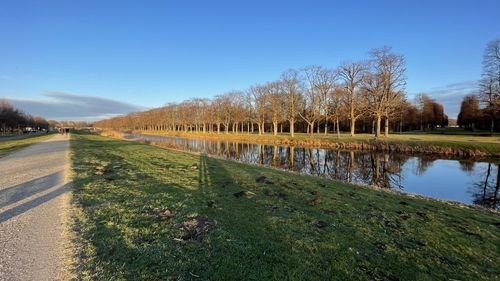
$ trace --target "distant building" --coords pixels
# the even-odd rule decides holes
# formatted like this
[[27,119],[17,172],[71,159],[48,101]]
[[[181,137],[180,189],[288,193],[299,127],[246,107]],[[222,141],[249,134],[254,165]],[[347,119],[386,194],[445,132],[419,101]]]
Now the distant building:
[[457,123],[457,119],[448,119],[448,127],[458,127]]

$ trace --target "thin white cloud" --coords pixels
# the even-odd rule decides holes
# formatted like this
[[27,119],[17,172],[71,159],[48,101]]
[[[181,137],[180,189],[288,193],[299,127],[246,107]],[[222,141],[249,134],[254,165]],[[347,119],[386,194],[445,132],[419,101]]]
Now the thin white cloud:
[[83,121],[93,121],[125,114],[132,112],[141,111],[147,108],[111,99],[93,96],[79,95],[61,92],[49,92],[44,94],[45,98],[41,99],[13,98],[6,98],[11,104],[20,109],[33,115],[41,116],[47,119]]

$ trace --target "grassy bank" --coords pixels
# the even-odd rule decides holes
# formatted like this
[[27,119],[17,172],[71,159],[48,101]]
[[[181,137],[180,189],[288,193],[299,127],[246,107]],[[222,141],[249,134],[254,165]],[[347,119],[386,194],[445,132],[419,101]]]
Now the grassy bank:
[[134,142],[89,135],[72,135],[71,146],[72,150],[75,217],[81,251],[80,274],[83,279],[122,280],[393,280],[491,280],[500,277],[500,216],[493,213],[344,184],[323,179],[185,153]]
[[30,145],[47,139],[53,136],[53,134],[43,134],[25,138],[12,140],[0,140],[0,157],[2,157],[12,152]]
[[442,154],[459,156],[480,157],[496,157],[500,156],[500,136],[496,135],[492,136],[483,136],[459,134],[432,134],[422,133],[400,134],[392,134],[386,138],[384,137],[376,139],[370,134],[358,134],[353,137],[347,134],[342,134],[338,137],[332,134],[328,135],[320,134],[316,134],[312,136],[305,134],[296,134],[294,138],[287,134],[280,134],[276,136],[267,133],[261,136],[254,134],[235,134],[197,133],[150,131],[139,131],[138,133],[157,135],[167,135],[193,138],[220,139],[244,142],[271,144],[278,144],[302,146],[310,146],[328,148],[355,149],[416,153],[433,154]]

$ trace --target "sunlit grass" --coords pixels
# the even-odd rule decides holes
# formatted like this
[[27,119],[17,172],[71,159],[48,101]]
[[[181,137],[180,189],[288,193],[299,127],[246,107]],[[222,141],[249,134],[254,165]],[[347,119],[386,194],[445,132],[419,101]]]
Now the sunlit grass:
[[20,139],[14,140],[6,140],[2,141],[0,138],[0,157],[2,157],[19,149],[21,149],[32,144],[45,140],[53,136],[53,134],[42,134],[44,135],[39,135]]
[[375,138],[373,134],[357,134],[353,137],[346,133],[342,133],[339,138],[336,134],[323,135],[323,133],[311,135],[300,133],[295,134],[294,139],[287,133],[279,134],[275,136],[269,132],[262,135],[242,133],[232,133],[226,134],[223,132],[219,134],[213,133],[179,132],[145,131],[140,131],[141,133],[159,135],[173,135],[185,137],[224,139],[246,142],[263,143],[272,144],[276,142],[287,142],[289,141],[310,143],[317,146],[326,145],[333,143],[379,143],[398,144],[405,145],[409,147],[417,147],[424,151],[426,147],[433,151],[437,148],[445,150],[448,148],[465,150],[476,150],[492,156],[496,156],[500,155],[500,135],[484,136],[457,134],[448,135],[444,134],[418,133],[420,132],[401,134],[393,133],[386,137]]
[[[390,140],[426,141],[459,141],[457,142],[467,141],[493,143],[500,144],[500,135],[486,136],[481,136],[462,134],[455,134],[423,133],[414,132],[416,133],[392,133],[387,137],[380,137],[379,141]],[[341,133],[340,138],[336,135],[338,134],[330,133],[326,135],[323,133],[314,133],[312,136],[304,133],[295,133],[294,139],[312,139],[330,140],[335,141],[340,139],[343,140],[358,140],[362,141],[367,140],[374,140],[376,139],[373,134],[359,133],[354,136],[351,136],[347,133]],[[169,132],[155,131],[140,131],[146,133],[168,134],[191,135],[203,136],[205,135],[226,136],[231,137],[231,136],[255,138],[291,138],[290,133],[279,133],[276,137],[271,133],[264,133],[263,135],[242,133],[232,133],[226,134],[222,132],[219,134],[214,133],[178,132],[173,133]]]
[[[389,280],[491,280],[500,277],[500,216],[493,213],[359,187],[324,179],[170,150],[135,142],[87,135],[73,135],[71,141],[73,169],[74,203],[79,211],[75,217],[81,244],[80,275],[88,279],[115,280]],[[205,227],[194,233],[184,226],[194,221]]]

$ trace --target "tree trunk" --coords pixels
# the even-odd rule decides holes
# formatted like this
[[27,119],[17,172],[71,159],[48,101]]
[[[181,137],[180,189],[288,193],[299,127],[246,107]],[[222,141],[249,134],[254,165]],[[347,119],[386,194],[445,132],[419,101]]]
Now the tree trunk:
[[387,116],[385,119],[385,137],[388,137],[389,135],[389,119]]
[[327,135],[328,133],[328,121],[325,121],[324,130],[324,134]]
[[350,135],[353,136],[355,136],[355,125],[356,119],[352,117],[351,118],[350,131]]
[[381,116],[379,115],[377,115],[376,120],[376,132],[375,137],[380,137],[381,131]]
[[278,132],[278,123],[279,122],[275,121],[273,123],[273,132],[274,136],[276,136]]
[[336,126],[337,138],[340,138],[340,131],[339,124],[339,120],[340,119],[336,118]]
[[290,133],[291,137],[294,137],[294,118],[290,119],[289,118],[290,128]]

